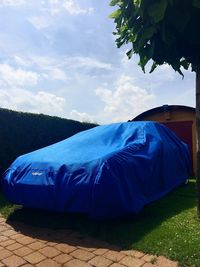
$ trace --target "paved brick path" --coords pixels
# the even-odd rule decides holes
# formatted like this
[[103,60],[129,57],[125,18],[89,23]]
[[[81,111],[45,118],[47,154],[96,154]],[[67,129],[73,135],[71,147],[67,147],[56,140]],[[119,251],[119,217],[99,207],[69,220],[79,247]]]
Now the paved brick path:
[[130,250],[120,250],[120,248],[112,246],[107,243],[91,238],[81,236],[79,233],[68,230],[54,230],[29,226],[22,224],[12,224],[12,226],[6,223],[5,219],[0,216],[0,266],[16,267],[20,266],[27,267],[35,266],[40,267],[57,267],[61,266],[66,267],[128,267],[178,267],[178,262],[173,262],[161,256],[159,257],[148,255],[138,251]]

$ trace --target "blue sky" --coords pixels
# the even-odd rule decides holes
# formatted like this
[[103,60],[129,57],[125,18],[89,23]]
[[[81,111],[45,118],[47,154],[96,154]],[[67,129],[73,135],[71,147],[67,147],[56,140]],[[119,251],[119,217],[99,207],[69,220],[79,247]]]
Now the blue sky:
[[114,30],[114,22],[108,18],[113,9],[109,5],[109,0],[0,0],[0,107],[23,111],[53,115],[83,121],[97,122],[101,124],[128,120],[148,109],[165,104],[195,105],[195,75],[191,72],[185,72],[184,80],[167,65],[160,66],[153,74],[144,74],[138,65],[138,56],[129,61],[125,54],[128,47],[118,49],[115,44],[115,37],[111,34]]

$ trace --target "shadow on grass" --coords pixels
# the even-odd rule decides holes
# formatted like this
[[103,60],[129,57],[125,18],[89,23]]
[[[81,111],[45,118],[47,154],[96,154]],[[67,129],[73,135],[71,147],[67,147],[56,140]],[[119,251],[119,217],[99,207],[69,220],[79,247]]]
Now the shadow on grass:
[[[195,186],[194,182],[191,182],[187,185],[179,188],[172,192],[162,199],[146,206],[142,212],[136,216],[129,216],[115,220],[105,221],[96,221],[88,219],[87,216],[76,214],[70,214],[50,212],[44,210],[21,208],[17,209],[8,216],[7,223],[13,226],[17,231],[39,239],[43,239],[53,242],[55,242],[59,236],[59,240],[63,236],[62,242],[67,243],[74,243],[70,239],[70,233],[75,231],[77,236],[76,243],[80,246],[84,238],[89,236],[109,243],[122,249],[133,247],[135,243],[141,240],[145,236],[158,227],[164,222],[188,209],[192,208],[196,205],[195,190]],[[91,242],[88,246],[92,246]]]

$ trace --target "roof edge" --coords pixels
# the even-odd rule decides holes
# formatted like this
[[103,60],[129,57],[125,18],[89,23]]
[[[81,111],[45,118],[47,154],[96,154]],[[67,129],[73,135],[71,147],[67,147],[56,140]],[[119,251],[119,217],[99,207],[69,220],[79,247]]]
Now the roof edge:
[[134,118],[131,120],[129,121],[137,121],[142,119],[143,117],[152,115],[157,113],[160,112],[160,113],[165,112],[174,111],[179,110],[190,111],[195,113],[196,109],[193,107],[181,105],[166,105],[168,104],[161,106],[153,108],[142,113],[138,115]]

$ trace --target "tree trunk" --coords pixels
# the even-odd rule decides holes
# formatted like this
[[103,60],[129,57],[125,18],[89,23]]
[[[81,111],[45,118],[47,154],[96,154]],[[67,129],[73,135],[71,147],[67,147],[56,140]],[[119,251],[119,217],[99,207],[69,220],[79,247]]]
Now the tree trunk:
[[197,142],[196,146],[197,160],[196,175],[197,193],[197,215],[199,220],[200,218],[200,64],[197,68],[196,73],[196,128]]

